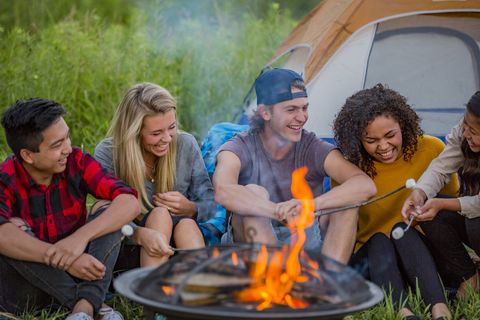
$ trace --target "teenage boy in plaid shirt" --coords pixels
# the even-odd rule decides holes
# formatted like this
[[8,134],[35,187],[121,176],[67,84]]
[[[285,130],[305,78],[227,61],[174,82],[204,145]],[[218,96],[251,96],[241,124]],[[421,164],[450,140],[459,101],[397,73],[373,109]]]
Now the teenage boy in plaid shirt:
[[[101,165],[79,148],[72,148],[69,129],[63,117],[65,109],[56,102],[42,99],[31,99],[16,102],[3,113],[2,121],[7,141],[14,154],[0,164],[0,310],[11,312],[20,312],[27,306],[43,307],[54,301],[71,309],[72,313],[67,319],[91,319],[101,308],[112,276],[112,272],[118,253],[117,244],[121,237],[120,228],[135,218],[140,212],[135,190],[102,169]],[[93,206],[91,212],[87,215],[86,204],[87,193],[110,202],[102,201]],[[123,319],[119,313],[110,309],[101,319]]]

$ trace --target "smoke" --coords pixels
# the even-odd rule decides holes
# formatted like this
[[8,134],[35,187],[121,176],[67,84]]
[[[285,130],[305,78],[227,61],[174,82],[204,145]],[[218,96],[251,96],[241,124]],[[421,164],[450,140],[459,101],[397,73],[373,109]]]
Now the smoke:
[[[217,1],[213,0],[195,1],[182,0],[178,1],[157,1],[151,2],[142,2],[140,7],[144,22],[145,31],[155,48],[158,59],[164,59],[164,70],[158,70],[159,78],[157,82],[168,89],[177,97],[179,119],[181,128],[195,135],[197,139],[202,139],[212,124],[223,121],[232,121],[234,114],[240,109],[244,97],[261,69],[270,59],[278,46],[293,28],[295,24],[288,11],[281,10],[278,4],[270,4],[260,12],[253,12],[260,7],[257,2],[235,1]],[[252,7],[251,3],[258,4]]]

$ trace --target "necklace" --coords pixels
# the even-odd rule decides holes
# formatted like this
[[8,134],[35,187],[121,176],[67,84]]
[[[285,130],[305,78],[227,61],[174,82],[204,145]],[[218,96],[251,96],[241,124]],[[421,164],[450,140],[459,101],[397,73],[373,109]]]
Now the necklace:
[[156,167],[155,165],[151,165],[146,162],[145,161],[146,168],[147,166],[147,171],[150,171],[150,173],[147,172],[147,177],[150,181],[152,183],[156,182],[155,181],[155,171]]

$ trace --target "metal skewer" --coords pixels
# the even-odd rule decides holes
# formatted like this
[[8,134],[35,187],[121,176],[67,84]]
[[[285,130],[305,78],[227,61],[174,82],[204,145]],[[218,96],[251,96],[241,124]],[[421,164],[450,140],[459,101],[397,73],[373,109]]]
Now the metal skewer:
[[125,237],[130,237],[133,235],[134,231],[132,227],[128,224],[127,224],[123,226],[122,226],[121,230],[122,236],[107,252],[102,260],[102,263],[105,264],[107,260],[110,256],[115,248],[119,246],[122,242]]
[[344,211],[349,209],[358,208],[365,205],[372,203],[385,198],[398,192],[404,189],[405,188],[412,189],[415,187],[416,183],[414,179],[408,179],[405,184],[387,193],[377,197],[372,198],[368,200],[355,204],[345,206],[337,208],[324,210],[320,210],[313,213],[315,217],[332,214],[337,212]]
[[396,240],[397,240],[403,237],[410,227],[414,219],[414,216],[412,215],[411,214],[408,225],[404,228],[400,227],[395,228],[392,232],[392,237]]

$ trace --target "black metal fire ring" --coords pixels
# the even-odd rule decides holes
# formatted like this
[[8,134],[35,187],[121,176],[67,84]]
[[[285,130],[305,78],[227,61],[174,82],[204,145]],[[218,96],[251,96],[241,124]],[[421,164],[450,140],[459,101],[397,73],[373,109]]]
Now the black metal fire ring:
[[380,302],[384,296],[382,290],[373,283],[366,281],[369,287],[371,298],[366,301],[353,306],[337,309],[327,310],[303,309],[289,310],[288,312],[280,311],[251,311],[235,309],[230,310],[216,306],[198,306],[194,307],[188,306],[168,304],[150,300],[138,295],[134,291],[139,282],[151,272],[154,268],[137,268],[124,273],[114,281],[114,287],[120,294],[152,311],[157,312],[170,318],[183,319],[216,319],[220,320],[227,319],[231,320],[244,319],[329,319],[340,318],[369,308]]

